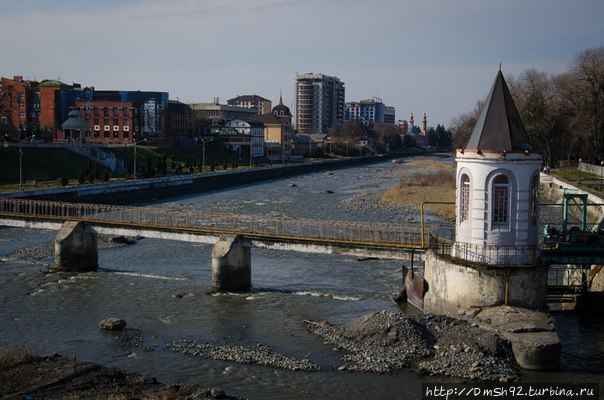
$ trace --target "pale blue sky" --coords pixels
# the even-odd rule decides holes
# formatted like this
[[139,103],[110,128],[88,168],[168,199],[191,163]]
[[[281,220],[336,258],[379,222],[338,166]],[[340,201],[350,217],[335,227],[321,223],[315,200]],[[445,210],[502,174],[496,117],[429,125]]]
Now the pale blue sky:
[[573,58],[582,50],[604,46],[604,0],[323,0],[102,0],[0,0],[0,76],[20,75],[32,79],[57,79],[108,89],[168,91],[171,98],[187,102],[208,102],[219,96],[222,102],[238,95],[255,93],[277,102],[282,89],[285,105],[292,105],[296,73],[318,72],[339,77],[346,85],[346,102],[379,96],[386,104],[396,107],[397,119],[407,119],[411,111],[417,116],[426,111],[430,125],[449,124],[452,118],[473,108],[476,102],[486,96],[501,62],[504,74],[516,76],[525,69],[534,68],[549,73],[565,72]]

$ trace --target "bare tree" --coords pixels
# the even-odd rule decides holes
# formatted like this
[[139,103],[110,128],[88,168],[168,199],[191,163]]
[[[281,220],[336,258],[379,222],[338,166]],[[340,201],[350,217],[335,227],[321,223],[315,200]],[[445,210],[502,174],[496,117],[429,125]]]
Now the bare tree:
[[454,118],[451,124],[450,130],[453,136],[453,146],[458,149],[461,149],[465,147],[479,118],[482,109],[484,105],[484,101],[480,100],[476,105],[473,111],[462,114]]
[[578,156],[596,161],[601,160],[604,153],[604,46],[593,49],[588,49],[580,53],[572,62],[569,73],[556,77],[555,81],[557,92],[561,102],[560,111],[569,116],[569,127],[576,139],[573,150],[580,152]]

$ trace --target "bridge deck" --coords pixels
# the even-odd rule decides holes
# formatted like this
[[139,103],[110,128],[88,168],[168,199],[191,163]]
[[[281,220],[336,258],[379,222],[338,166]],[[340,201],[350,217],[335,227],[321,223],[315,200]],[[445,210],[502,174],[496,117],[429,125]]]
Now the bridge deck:
[[147,228],[200,233],[215,235],[241,235],[252,238],[272,239],[278,241],[287,240],[305,242],[316,242],[386,248],[413,249],[422,249],[421,231],[419,226],[381,223],[368,223],[349,221],[336,221],[286,218],[251,215],[182,211],[145,207],[135,207],[28,200],[0,199],[0,216],[30,219],[57,221],[74,220],[114,226]]

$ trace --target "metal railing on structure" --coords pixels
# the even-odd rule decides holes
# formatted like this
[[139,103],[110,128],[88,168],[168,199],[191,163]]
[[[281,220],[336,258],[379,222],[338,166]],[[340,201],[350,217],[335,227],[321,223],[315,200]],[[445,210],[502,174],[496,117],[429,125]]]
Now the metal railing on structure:
[[78,220],[86,222],[116,226],[158,229],[209,234],[237,234],[252,238],[314,242],[407,249],[422,249],[422,230],[416,224],[402,225],[398,224],[298,219],[252,215],[182,211],[144,207],[134,207],[12,199],[0,199],[0,216],[46,220]]
[[428,247],[442,258],[450,258],[498,267],[519,266],[531,266],[540,265],[538,257],[538,252],[539,246],[519,246],[489,245],[481,245],[470,243],[464,243],[456,242],[431,234]]

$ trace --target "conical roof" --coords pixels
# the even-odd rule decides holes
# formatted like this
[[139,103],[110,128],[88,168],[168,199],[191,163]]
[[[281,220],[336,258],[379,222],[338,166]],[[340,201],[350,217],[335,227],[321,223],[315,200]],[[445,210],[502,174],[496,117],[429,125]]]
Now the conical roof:
[[68,113],[69,118],[61,125],[62,130],[63,129],[84,130],[89,128],[89,122],[83,119],[80,110],[74,109]]
[[499,71],[471,136],[467,144],[466,149],[472,149],[506,151],[519,151],[532,150],[529,138],[521,120],[501,71]]
[[273,106],[272,112],[274,115],[281,116],[292,116],[291,112],[289,108],[283,104],[282,97],[280,94],[280,100],[278,105],[274,107]]

